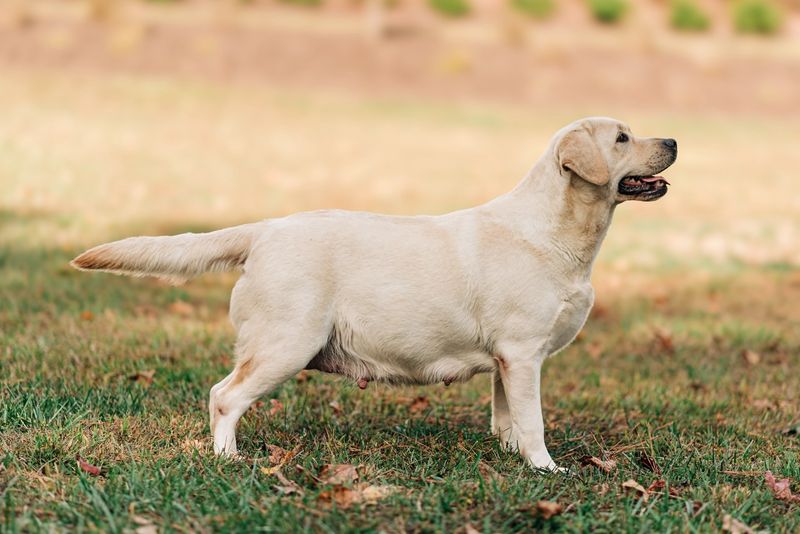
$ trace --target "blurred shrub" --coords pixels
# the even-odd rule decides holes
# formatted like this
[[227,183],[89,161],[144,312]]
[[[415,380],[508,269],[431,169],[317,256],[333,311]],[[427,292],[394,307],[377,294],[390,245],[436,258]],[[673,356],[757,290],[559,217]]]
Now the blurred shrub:
[[316,7],[322,4],[322,0],[281,0],[282,3],[293,5],[311,7]]
[[589,7],[595,19],[603,23],[610,24],[617,23],[627,11],[628,5],[626,0],[588,0]]
[[470,13],[470,6],[467,0],[429,0],[429,3],[432,8],[443,15],[451,17],[461,17]]
[[549,17],[554,11],[556,6],[554,0],[510,0],[510,3],[513,8],[534,18],[543,19]]
[[734,24],[737,31],[744,33],[772,34],[778,31],[782,21],[782,17],[780,12],[776,6],[767,0],[741,0],[734,7]]
[[678,30],[691,31],[706,31],[710,26],[710,20],[707,14],[700,9],[692,0],[673,0],[671,8],[671,25]]

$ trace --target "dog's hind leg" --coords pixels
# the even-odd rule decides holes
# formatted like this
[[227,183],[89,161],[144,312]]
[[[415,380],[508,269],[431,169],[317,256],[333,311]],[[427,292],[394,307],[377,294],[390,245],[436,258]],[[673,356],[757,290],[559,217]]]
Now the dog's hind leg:
[[492,393],[492,407],[491,428],[492,434],[497,435],[504,447],[516,447],[516,442],[510,442],[509,439],[511,435],[512,423],[508,404],[502,380],[499,371],[495,371],[493,376]]
[[256,350],[242,348],[235,368],[231,374],[212,388],[209,401],[210,420],[211,428],[214,438],[214,451],[218,454],[234,455],[238,452],[235,433],[238,421],[254,401],[263,395],[269,393],[303,369],[318,351],[320,347],[310,347],[308,342],[301,341],[301,335],[294,342],[290,342],[285,338],[279,343],[264,344]]

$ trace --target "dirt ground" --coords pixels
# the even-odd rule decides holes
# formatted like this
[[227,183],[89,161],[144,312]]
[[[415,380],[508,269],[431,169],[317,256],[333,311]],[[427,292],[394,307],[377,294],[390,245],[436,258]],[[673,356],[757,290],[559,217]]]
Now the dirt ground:
[[465,21],[444,21],[414,2],[405,2],[403,8],[386,12],[383,38],[372,38],[366,11],[350,2],[328,2],[325,9],[286,8],[265,0],[248,5],[198,1],[167,5],[105,0],[60,2],[42,1],[7,3],[0,9],[0,68],[56,69],[65,72],[101,72],[105,74],[153,74],[232,82],[261,82],[288,88],[323,89],[372,96],[397,96],[466,101],[485,101],[542,108],[569,108],[581,113],[609,113],[614,110],[645,110],[786,115],[800,113],[800,11],[789,10],[782,34],[768,38],[733,35],[727,13],[716,3],[707,5],[715,15],[715,24],[706,35],[688,35],[669,30],[665,2],[640,1],[621,27],[608,28],[592,23],[581,1],[563,1],[552,21],[532,22],[499,8],[497,2],[476,2],[476,12]]

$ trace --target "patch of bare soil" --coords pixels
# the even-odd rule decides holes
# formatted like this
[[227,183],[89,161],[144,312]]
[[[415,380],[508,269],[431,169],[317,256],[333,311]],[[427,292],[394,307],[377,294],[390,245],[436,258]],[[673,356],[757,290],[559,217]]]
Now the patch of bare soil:
[[280,8],[270,4],[222,9],[207,1],[166,7],[125,4],[125,9],[97,14],[78,3],[52,4],[43,1],[34,8],[0,13],[4,33],[0,43],[0,68],[27,67],[72,71],[179,76],[228,81],[262,82],[286,87],[321,88],[373,95],[497,101],[541,107],[575,107],[581,111],[617,109],[697,110],[780,114],[800,112],[800,42],[791,34],[760,40],[717,31],[704,36],[679,35],[666,29],[666,14],[649,8],[618,29],[597,27],[570,3],[554,21],[537,24],[485,7],[467,22],[444,22],[418,9],[386,13],[381,37],[376,37],[363,10],[341,6],[318,11]]

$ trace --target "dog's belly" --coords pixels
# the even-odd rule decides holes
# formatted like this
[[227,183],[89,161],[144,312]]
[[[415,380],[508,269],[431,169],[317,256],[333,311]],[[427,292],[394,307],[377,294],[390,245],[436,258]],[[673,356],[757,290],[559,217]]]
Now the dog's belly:
[[394,356],[383,354],[362,355],[338,350],[334,347],[328,346],[317,354],[305,368],[344,376],[352,379],[361,384],[372,381],[392,384],[425,385],[442,382],[448,385],[453,382],[467,381],[476,374],[494,371],[495,363],[491,356],[482,352],[442,355],[438,357],[421,359],[416,357]]

